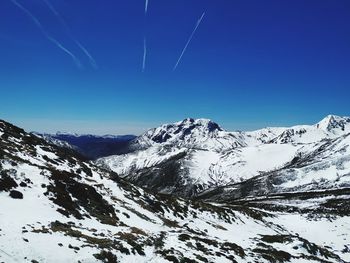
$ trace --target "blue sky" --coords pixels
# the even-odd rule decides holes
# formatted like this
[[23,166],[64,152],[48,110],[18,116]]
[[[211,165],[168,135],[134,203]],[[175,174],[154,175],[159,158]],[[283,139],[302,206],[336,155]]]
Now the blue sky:
[[[145,0],[49,0],[68,26],[68,31],[42,0],[15,0],[27,9],[38,19],[49,36],[55,39],[81,61],[83,68],[78,68],[70,56],[48,39],[38,26],[19,8],[10,0],[1,0],[0,5],[0,86],[1,92],[0,117],[30,130],[53,132],[58,130],[85,133],[111,134],[132,133],[137,134],[148,128],[164,123],[181,120],[187,117],[212,119],[228,130],[249,130],[266,126],[287,125],[315,123],[328,114],[350,115],[350,1],[346,0],[181,0],[149,0],[148,13],[144,14]],[[204,11],[206,13],[176,71],[172,70],[197,21]],[[88,58],[73,40],[78,40],[96,61],[98,68],[93,68]],[[142,72],[143,44],[144,36],[147,40],[146,72]]]

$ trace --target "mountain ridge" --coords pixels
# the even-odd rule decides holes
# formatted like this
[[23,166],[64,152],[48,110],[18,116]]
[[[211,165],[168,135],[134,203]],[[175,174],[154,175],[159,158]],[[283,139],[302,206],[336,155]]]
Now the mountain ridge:
[[33,133],[36,135],[43,138],[49,142],[62,146],[67,147],[71,147],[85,156],[90,159],[95,159],[115,154],[121,154],[129,152],[129,142],[130,142],[137,137],[133,135],[105,135],[103,136],[87,134],[78,134],[62,133],[58,132],[55,134],[47,134]]
[[[326,145],[327,140],[335,140],[350,133],[350,118],[329,115],[314,125],[297,125],[285,128],[284,127],[264,128],[259,130],[246,132],[227,132],[217,124],[207,119],[188,119],[170,124],[164,124],[157,128],[153,128],[141,135],[131,142],[132,152],[121,155],[105,157],[97,160],[96,163],[110,169],[137,184],[145,186],[157,191],[176,194],[182,196],[194,196],[211,187],[243,182],[258,175],[285,168],[286,174],[288,165],[292,161],[301,160],[299,156],[308,156],[314,154],[320,145]],[[346,175],[340,166],[335,168],[334,172]],[[306,170],[304,174],[298,176],[311,176],[311,172]],[[344,147],[344,153],[348,156],[348,151]],[[340,154],[337,159],[345,158]],[[332,155],[329,151],[326,159]],[[327,161],[322,160],[325,166]]]

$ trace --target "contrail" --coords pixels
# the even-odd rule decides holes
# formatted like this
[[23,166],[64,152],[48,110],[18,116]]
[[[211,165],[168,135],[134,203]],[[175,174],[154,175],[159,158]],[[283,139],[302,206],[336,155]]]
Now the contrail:
[[69,27],[65,21],[59,13],[50,2],[49,0],[42,0],[48,7],[57,18],[60,22],[64,28],[66,32],[69,36],[76,44],[81,50],[88,58],[91,65],[94,69],[97,69],[98,68],[97,64],[95,60],[85,47],[74,37],[73,36]]
[[195,27],[186,44],[178,60],[173,69],[173,71],[175,71],[181,60],[185,52],[193,37],[201,22],[205,15],[205,11],[197,22]]
[[147,0],[145,0],[145,14],[147,14],[148,9],[148,5],[149,1]]
[[146,71],[145,70],[146,64],[147,51],[147,47],[146,38],[144,38],[144,48],[143,57],[142,72]]
[[87,50],[78,40],[74,39],[73,39],[74,41],[77,45],[84,53],[88,58],[91,65],[94,69],[98,69],[98,66],[95,60]]
[[[146,63],[147,53],[147,48],[146,37],[144,37],[143,53],[143,57],[142,72],[145,72]],[[148,9],[148,5],[149,1],[147,0],[145,0],[145,17],[146,17]]]
[[59,48],[71,57],[75,63],[77,67],[81,69],[82,67],[82,65],[78,58],[71,52],[66,48],[58,41],[55,38],[51,37],[45,29],[37,18],[27,9],[15,0],[10,0],[11,2],[23,11],[26,15],[30,17],[30,18],[36,25],[41,31],[47,39],[53,43]]

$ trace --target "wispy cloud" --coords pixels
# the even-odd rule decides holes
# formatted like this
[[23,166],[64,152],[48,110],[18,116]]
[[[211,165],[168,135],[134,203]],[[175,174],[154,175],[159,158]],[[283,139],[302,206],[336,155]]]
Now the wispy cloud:
[[194,35],[202,21],[203,17],[204,19],[205,13],[206,12],[204,12],[197,22],[195,27],[190,36],[184,48],[181,53],[181,54],[176,63],[173,69],[173,71],[175,71],[179,64],[191,41]]
[[[145,72],[146,65],[147,53],[147,45],[146,36],[144,36],[143,47],[143,59],[142,68],[142,72]],[[145,0],[145,18],[146,16],[148,11],[148,7],[149,1],[147,0]]]
[[98,69],[98,66],[95,60],[88,51],[78,40],[74,40],[77,45],[83,52],[88,58],[91,66],[95,69]]
[[64,28],[66,32],[69,36],[76,44],[87,57],[92,67],[96,69],[98,68],[96,61],[86,48],[83,45],[80,41],[78,41],[76,37],[74,37],[68,25],[60,14],[54,7],[49,0],[42,0],[48,7],[51,11],[56,17]]
[[145,70],[146,65],[147,51],[147,46],[146,37],[144,37],[144,43],[143,47],[144,47],[143,53],[143,57],[142,72],[146,71]]
[[145,14],[147,14],[148,10],[148,8],[149,0],[145,0]]
[[57,40],[50,35],[45,29],[42,25],[40,21],[27,9],[17,1],[15,0],[10,0],[10,1],[24,12],[35,24],[40,30],[46,38],[54,44],[72,58],[77,67],[81,69],[82,67],[82,65],[79,59],[70,51],[65,47]]

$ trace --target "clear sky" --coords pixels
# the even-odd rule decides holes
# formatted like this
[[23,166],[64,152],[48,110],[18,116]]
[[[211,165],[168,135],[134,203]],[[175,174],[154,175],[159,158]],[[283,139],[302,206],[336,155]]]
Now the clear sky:
[[[180,120],[187,117],[212,119],[228,130],[249,130],[266,126],[304,124],[315,123],[328,114],[350,115],[350,0],[340,0],[149,0],[146,16],[144,0],[49,0],[57,13],[51,11],[45,0],[0,0],[0,117],[30,130],[53,132],[58,130],[85,133],[112,134],[133,133],[137,134],[146,129],[161,124]],[[205,15],[175,72],[173,68],[203,11]],[[145,37],[147,54],[144,73],[142,69]],[[20,9],[16,2],[29,10],[34,17]],[[91,55],[90,60],[83,48]],[[77,66],[77,59],[83,66]]]

